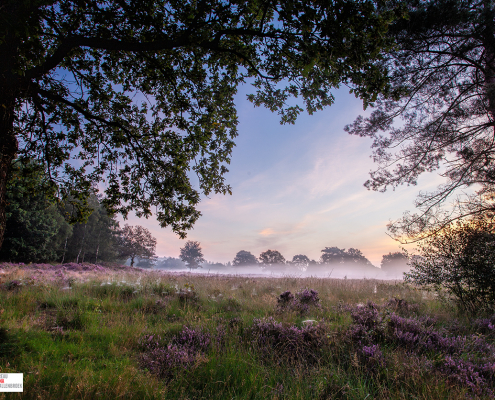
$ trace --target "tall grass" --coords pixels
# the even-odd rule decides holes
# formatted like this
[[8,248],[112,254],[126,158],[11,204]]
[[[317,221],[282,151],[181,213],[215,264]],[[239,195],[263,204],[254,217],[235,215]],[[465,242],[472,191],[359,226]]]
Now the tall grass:
[[116,267],[25,265],[2,264],[0,279],[0,373],[24,372],[24,393],[0,393],[0,399],[233,399],[435,399],[493,398],[495,365],[494,350],[495,320],[489,316],[462,315],[448,302],[399,282],[284,277],[280,278],[251,278],[239,276],[206,276],[166,273]]

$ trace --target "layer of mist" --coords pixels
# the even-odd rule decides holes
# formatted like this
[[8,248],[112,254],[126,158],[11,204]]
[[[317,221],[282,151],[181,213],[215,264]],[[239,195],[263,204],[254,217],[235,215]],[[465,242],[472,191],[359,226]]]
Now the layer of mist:
[[406,263],[398,264],[383,269],[368,265],[330,264],[325,264],[309,265],[306,267],[296,267],[292,265],[279,265],[263,266],[259,264],[253,265],[244,265],[240,266],[224,265],[219,263],[211,264],[205,264],[198,268],[190,269],[185,266],[174,265],[167,268],[161,268],[158,262],[152,269],[174,272],[189,272],[193,274],[219,274],[245,276],[268,277],[282,277],[286,276],[303,277],[335,278],[340,279],[370,279],[393,280],[403,279],[403,273],[409,271],[409,267]]

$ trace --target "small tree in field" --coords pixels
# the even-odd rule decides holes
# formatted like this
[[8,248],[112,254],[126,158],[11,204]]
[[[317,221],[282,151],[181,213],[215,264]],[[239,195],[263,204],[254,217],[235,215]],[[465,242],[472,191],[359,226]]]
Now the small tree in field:
[[192,269],[196,269],[200,267],[199,264],[205,261],[203,257],[202,250],[199,242],[195,241],[187,241],[184,247],[180,249],[180,259],[185,262],[188,268]]
[[151,234],[149,230],[141,226],[130,226],[126,224],[123,229],[120,230],[117,238],[120,258],[131,258],[131,268],[134,264],[136,257],[139,257],[141,260],[146,259],[150,260],[155,258],[156,240]]
[[254,265],[258,263],[258,261],[256,257],[250,252],[244,250],[240,250],[236,255],[232,263],[235,266],[250,265]]
[[444,289],[455,298],[460,307],[470,312],[493,307],[495,300],[495,220],[486,218],[479,218],[470,220],[460,221],[450,225],[438,235],[425,239],[419,249],[419,257],[411,257],[411,263],[412,269],[410,273],[405,274],[405,279],[410,282],[439,291]]

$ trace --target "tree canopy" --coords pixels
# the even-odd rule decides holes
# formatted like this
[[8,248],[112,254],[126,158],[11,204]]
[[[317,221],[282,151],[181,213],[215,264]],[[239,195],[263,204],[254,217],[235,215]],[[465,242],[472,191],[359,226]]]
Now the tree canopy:
[[244,250],[240,250],[236,255],[232,263],[232,265],[236,266],[251,265],[256,265],[258,262],[257,258],[250,252]]
[[493,312],[495,297],[495,222],[493,218],[478,217],[452,223],[442,230],[442,234],[427,238],[420,243],[419,254],[411,259],[412,270],[405,275],[406,280],[423,287],[432,288],[440,292],[444,289],[451,295],[453,295],[459,306],[472,312],[478,312],[483,309]]
[[72,227],[67,223],[55,204],[50,201],[54,190],[53,186],[46,178],[40,165],[33,162],[24,166],[14,165],[7,187],[6,198],[7,202],[6,213],[6,234],[5,245],[0,250],[0,260],[23,262],[45,262],[59,259],[61,244],[67,235],[72,234]]
[[291,263],[299,270],[302,271],[306,271],[311,261],[310,260],[306,255],[298,254],[300,255],[294,255]]
[[200,267],[199,264],[205,261],[200,244],[200,242],[196,241],[187,241],[185,245],[180,250],[180,259],[185,262],[187,267],[191,269],[195,269]]
[[[446,181],[434,192],[421,192],[416,202],[417,212],[406,212],[402,218],[388,226],[393,236],[407,240],[417,240],[438,232],[455,219],[494,211],[495,167],[494,161],[495,149],[494,133],[495,123],[495,12],[493,0],[415,0],[406,2],[408,19],[398,19],[390,27],[389,34],[396,42],[394,49],[385,53],[379,64],[389,71],[391,89],[373,102],[374,112],[367,118],[360,117],[346,128],[350,133],[373,138],[374,159],[379,165],[365,185],[370,189],[384,191],[402,184],[415,185],[419,176],[425,172],[438,171]],[[470,193],[464,190],[470,187],[474,190]]]
[[390,252],[389,254],[383,255],[381,263],[381,267],[382,269],[386,269],[394,266],[395,265],[400,265],[408,262],[408,257],[406,256],[408,255],[403,252],[393,252],[395,253]]
[[[36,159],[42,161],[57,190],[56,196],[67,201],[71,199],[82,215],[89,209],[85,201],[96,184],[103,182],[104,194],[103,202],[109,211],[126,215],[133,209],[138,216],[150,216],[153,209],[159,222],[183,237],[201,214],[196,208],[202,194],[231,192],[224,179],[237,131],[237,116],[234,100],[238,85],[248,81],[254,85],[250,101],[280,114],[282,123],[292,123],[304,107],[310,114],[334,102],[330,89],[345,83],[367,104],[388,87],[381,63],[375,62],[391,42],[386,29],[396,14],[394,10],[378,9],[375,2],[364,0],[311,1],[287,0],[280,1],[250,0],[227,2],[216,0],[155,0],[98,2],[90,0],[4,0],[0,7],[0,244],[5,230],[5,192],[12,161]],[[198,175],[199,188],[193,187],[188,171]],[[295,97],[302,99],[299,105],[289,100]]]
[[352,264],[372,266],[371,262],[364,256],[360,250],[354,248],[350,248],[347,250],[336,247],[325,247],[325,249],[321,250],[322,254],[321,259],[321,264]]
[[266,266],[270,266],[280,264],[278,265],[282,265],[285,264],[286,260],[280,252],[276,250],[267,250],[264,252],[262,252],[258,258],[260,263]]
[[119,235],[117,236],[119,252],[119,256],[126,259],[130,257],[131,263],[131,267],[133,266],[136,258],[149,260],[155,258],[156,244],[157,242],[148,229],[139,225],[131,226],[125,224],[123,228],[119,231]]

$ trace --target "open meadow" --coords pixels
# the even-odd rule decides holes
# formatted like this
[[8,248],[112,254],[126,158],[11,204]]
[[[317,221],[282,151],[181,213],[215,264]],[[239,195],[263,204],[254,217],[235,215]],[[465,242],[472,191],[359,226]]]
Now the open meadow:
[[462,314],[447,300],[398,281],[282,277],[278,278],[167,273],[162,271],[148,271],[115,265],[71,264],[0,264],[0,373],[24,372],[24,393],[0,393],[0,399],[358,399],[493,399],[495,388],[495,316]]

